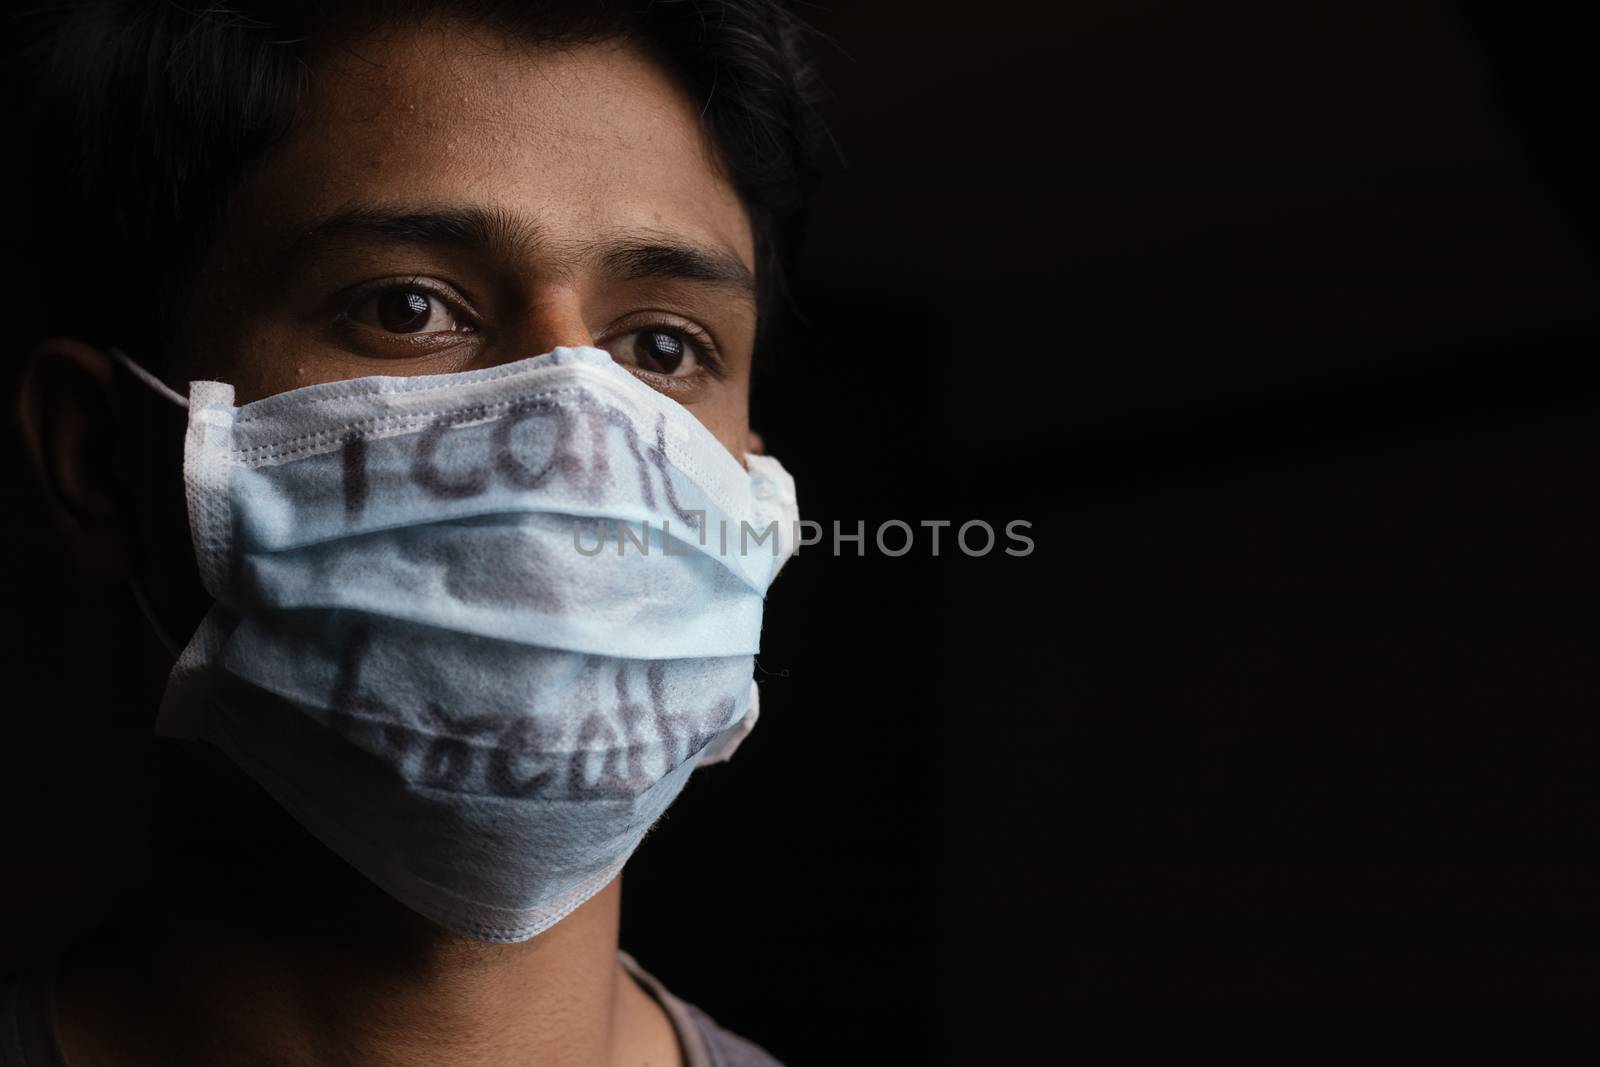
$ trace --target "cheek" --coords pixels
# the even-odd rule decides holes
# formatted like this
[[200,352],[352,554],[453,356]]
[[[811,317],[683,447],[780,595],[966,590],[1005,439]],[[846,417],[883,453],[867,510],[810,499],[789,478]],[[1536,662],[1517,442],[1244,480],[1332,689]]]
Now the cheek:
[[743,464],[748,442],[748,405],[743,393],[735,393],[693,405],[688,408],[731,454]]

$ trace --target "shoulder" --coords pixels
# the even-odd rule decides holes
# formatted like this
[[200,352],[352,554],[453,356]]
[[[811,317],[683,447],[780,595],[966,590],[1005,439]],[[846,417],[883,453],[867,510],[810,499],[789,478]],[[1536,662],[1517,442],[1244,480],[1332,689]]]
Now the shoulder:
[[711,1067],[781,1067],[779,1061],[758,1045],[720,1026],[707,1014],[691,1004],[683,1003],[684,1011],[699,1031],[706,1045]]
[[25,1034],[28,1028],[26,1023],[24,1006],[31,983],[25,974],[0,974],[0,1067],[26,1067],[31,1062],[25,1051]]
[[662,1008],[674,1027],[684,1052],[684,1067],[782,1067],[778,1060],[756,1044],[722,1027],[706,1013],[669,992],[658,979],[645,970],[626,952],[619,952],[618,956],[624,967],[635,980]]

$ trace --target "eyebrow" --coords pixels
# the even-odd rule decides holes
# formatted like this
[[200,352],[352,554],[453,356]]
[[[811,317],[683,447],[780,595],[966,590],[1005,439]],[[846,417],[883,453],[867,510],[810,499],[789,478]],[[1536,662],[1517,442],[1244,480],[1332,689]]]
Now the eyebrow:
[[[473,208],[457,209],[397,210],[361,206],[324,218],[308,229],[295,244],[294,254],[313,250],[309,246],[374,241],[454,248],[510,258],[527,255],[548,243],[532,221],[509,212]],[[756,279],[732,249],[695,244],[668,233],[653,230],[614,238],[602,238],[563,250],[572,261],[595,259],[606,272],[627,280],[683,281],[730,289],[755,298]]]
[[739,257],[727,250],[680,243],[669,238],[647,239],[641,241],[623,240],[609,243],[602,250],[601,260],[609,272],[630,280],[656,279],[689,281],[731,288],[755,296],[756,290],[755,279]]

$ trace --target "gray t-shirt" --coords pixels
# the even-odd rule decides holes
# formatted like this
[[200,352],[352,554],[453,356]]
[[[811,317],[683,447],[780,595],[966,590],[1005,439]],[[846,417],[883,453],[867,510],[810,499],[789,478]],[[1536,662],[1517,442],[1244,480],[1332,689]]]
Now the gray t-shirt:
[[[0,1067],[67,1067],[55,1031],[54,988],[53,973],[45,971],[0,980]],[[776,1060],[758,1046],[718,1026],[708,1015],[669,993],[655,977],[644,971],[630,955],[618,952],[622,965],[646,992],[664,1009],[678,1037],[684,1067],[782,1067]]]

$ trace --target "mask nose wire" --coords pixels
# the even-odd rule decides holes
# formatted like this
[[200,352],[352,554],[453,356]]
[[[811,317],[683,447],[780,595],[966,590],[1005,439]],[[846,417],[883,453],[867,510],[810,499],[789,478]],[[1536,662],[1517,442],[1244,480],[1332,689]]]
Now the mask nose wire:
[[[120,349],[109,346],[106,351],[117,363],[160,396],[184,409],[189,407],[188,400],[174,390],[154,374],[136,362]],[[130,576],[129,583],[138,606],[160,642],[174,659],[178,658],[183,650],[159,618],[145,593],[138,576]]]
[[151,372],[136,362],[118,348],[109,347],[105,350],[116,362],[159,395],[184,409],[189,408],[188,400]]

